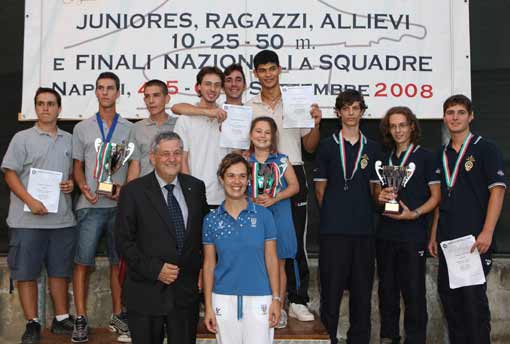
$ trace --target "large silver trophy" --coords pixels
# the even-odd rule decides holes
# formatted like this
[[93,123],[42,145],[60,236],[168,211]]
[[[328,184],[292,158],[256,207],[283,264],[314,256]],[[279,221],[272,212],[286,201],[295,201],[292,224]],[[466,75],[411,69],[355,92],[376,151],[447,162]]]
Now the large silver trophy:
[[98,186],[96,192],[98,194],[109,196],[115,195],[115,185],[112,179],[112,175],[116,172],[126,163],[133,153],[135,148],[135,144],[131,142],[127,144],[124,143],[120,144],[108,142],[103,142],[99,137],[95,141],[95,149],[97,153],[96,169],[94,175],[98,182]]
[[[390,165],[382,166],[382,162],[379,160],[375,162],[375,169],[378,176],[380,180],[383,185],[388,187],[392,187],[394,193],[397,194],[403,188],[404,188],[413,175],[416,168],[416,165],[412,162],[405,166],[396,166]],[[391,201],[385,203],[384,211],[387,213],[400,213],[400,206],[396,199],[392,199]]]

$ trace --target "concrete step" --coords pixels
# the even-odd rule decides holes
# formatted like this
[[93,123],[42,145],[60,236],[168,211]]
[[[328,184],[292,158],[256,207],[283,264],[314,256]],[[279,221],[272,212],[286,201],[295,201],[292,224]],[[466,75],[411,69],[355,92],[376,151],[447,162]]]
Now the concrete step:
[[[308,322],[300,322],[290,317],[287,328],[283,329],[277,329],[275,332],[275,344],[292,344],[296,343],[303,344],[325,344],[329,343],[329,338],[324,328],[319,320]],[[88,344],[108,344],[117,343],[117,334],[111,332],[105,328],[91,328]],[[57,344],[70,343],[70,336],[55,335],[46,330],[43,333],[41,344]],[[198,327],[197,344],[211,344],[216,343],[214,335],[208,332],[201,320]]]

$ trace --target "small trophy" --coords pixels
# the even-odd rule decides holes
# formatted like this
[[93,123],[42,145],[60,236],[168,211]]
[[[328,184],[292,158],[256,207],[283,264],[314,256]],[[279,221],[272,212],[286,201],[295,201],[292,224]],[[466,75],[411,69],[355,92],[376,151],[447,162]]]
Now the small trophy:
[[128,160],[134,151],[135,145],[131,142],[127,144],[119,144],[108,142],[103,142],[99,137],[95,141],[95,147],[97,154],[96,166],[94,176],[94,178],[98,180],[98,187],[95,193],[111,197],[115,192],[115,185],[112,180],[112,175],[120,169]]
[[[416,166],[413,162],[406,166],[391,166],[393,165],[382,166],[382,162],[379,160],[375,162],[375,169],[378,176],[382,184],[389,187],[392,187],[394,192],[397,193],[403,188],[404,188],[414,173]],[[392,199],[391,201],[385,203],[384,209],[385,213],[400,213],[400,206],[396,199]]]
[[279,181],[279,170],[277,165],[273,163],[266,164],[262,163],[254,163],[254,170],[252,182],[253,193],[252,194],[254,198],[265,193],[271,196],[271,197],[275,197],[278,191]]

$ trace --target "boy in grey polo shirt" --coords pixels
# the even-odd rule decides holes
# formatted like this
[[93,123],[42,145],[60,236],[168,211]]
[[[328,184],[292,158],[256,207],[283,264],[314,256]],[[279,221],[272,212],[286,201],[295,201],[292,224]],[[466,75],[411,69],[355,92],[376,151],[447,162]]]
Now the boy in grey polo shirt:
[[95,142],[98,137],[104,142],[121,143],[127,143],[132,125],[129,121],[119,116],[116,112],[116,101],[120,94],[119,90],[120,84],[119,78],[113,73],[105,72],[100,74],[96,81],[96,95],[99,105],[98,113],[79,123],[75,126],[73,134],[73,152],[75,181],[82,193],[79,198],[76,207],[78,237],[73,278],[73,290],[77,316],[72,337],[73,342],[88,342],[88,327],[86,315],[87,277],[89,268],[95,265],[95,255],[98,242],[102,234],[106,232],[110,265],[110,282],[112,297],[113,312],[110,323],[111,329],[120,332],[128,331],[126,316],[122,313],[121,296],[121,287],[119,281],[119,259],[114,245],[113,234],[113,229],[120,186],[125,182],[128,167],[124,166],[112,175],[114,184],[118,186],[112,197],[100,196],[95,193],[97,186],[97,180],[93,178],[96,165],[96,155]]
[[[9,212],[7,220],[10,234],[8,263],[12,279],[16,280],[20,300],[27,323],[21,343],[39,343],[41,327],[37,315],[37,279],[40,275],[44,261],[48,274],[49,285],[56,315],[51,326],[52,333],[70,334],[73,328],[73,319],[69,316],[67,297],[68,281],[71,276],[76,234],[70,194],[73,189],[71,152],[72,148],[72,139],[70,134],[59,129],[56,124],[61,108],[61,97],[55,90],[47,88],[38,88],[34,100],[38,120],[34,127],[18,132],[11,141],[1,166],[5,176],[5,180],[11,190]],[[62,173],[62,178],[57,213],[49,213],[45,205],[28,193],[27,187],[30,176],[36,172],[32,168]],[[29,211],[24,211],[24,204],[28,205]]]
[[163,132],[173,131],[176,122],[176,118],[169,115],[164,109],[170,100],[167,84],[160,80],[154,79],[145,83],[144,88],[144,101],[150,114],[149,118],[137,122],[133,127],[129,141],[135,143],[135,151],[130,161],[129,166],[127,181],[130,181],[140,176],[144,176],[152,171],[153,167],[149,160],[150,146],[153,139],[158,133]]

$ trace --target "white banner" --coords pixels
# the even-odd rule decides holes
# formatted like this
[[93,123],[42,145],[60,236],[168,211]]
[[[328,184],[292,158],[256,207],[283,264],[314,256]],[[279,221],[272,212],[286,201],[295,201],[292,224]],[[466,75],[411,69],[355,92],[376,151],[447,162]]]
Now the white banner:
[[311,85],[325,117],[333,117],[335,96],[345,88],[359,89],[366,97],[368,118],[380,118],[390,106],[407,105],[421,118],[442,118],[442,101],[454,93],[463,93],[469,96],[471,92],[468,2],[461,0],[439,0],[419,1],[397,0],[378,1],[368,0],[255,0],[239,1],[217,0],[26,0],[24,55],[23,98],[20,120],[35,119],[33,96],[39,86],[53,87],[64,96],[61,119],[83,119],[97,112],[97,102],[94,93],[95,79],[100,72],[112,71],[119,75],[122,84],[118,110],[126,118],[144,118],[147,114],[140,89],[145,81],[155,78],[167,81],[171,95],[171,102],[197,102],[194,87],[198,70],[205,65],[216,65],[223,69],[235,61],[244,65],[248,86],[244,96],[248,99],[260,91],[260,86],[252,72],[254,55],[262,49],[276,50],[284,69],[280,82],[287,85]]

